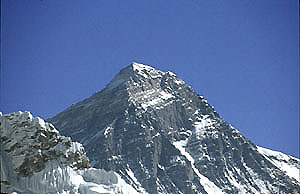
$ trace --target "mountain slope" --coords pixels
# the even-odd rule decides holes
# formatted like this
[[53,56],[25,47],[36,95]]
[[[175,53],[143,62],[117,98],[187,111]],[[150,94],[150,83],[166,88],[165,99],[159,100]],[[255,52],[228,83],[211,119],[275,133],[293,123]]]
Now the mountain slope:
[[256,146],[220,117],[214,109],[203,97],[198,95],[172,72],[162,72],[149,66],[134,63],[121,71],[106,88],[54,117],[49,120],[65,135],[70,136],[84,145],[93,167],[116,171],[139,192],[160,193],[296,193],[300,188],[299,181],[289,176],[270,160],[269,156],[260,153]]
[[101,169],[89,168],[89,160],[86,156],[85,151],[80,143],[74,142],[68,137],[61,136],[55,128],[50,123],[46,123],[41,119],[37,117],[33,118],[29,112],[18,112],[16,113],[0,116],[1,154],[0,156],[1,166],[1,193],[43,194],[50,193],[89,194],[112,193],[137,193],[131,186],[125,183],[118,174]]
[[265,156],[267,159],[268,160],[278,168],[284,172],[290,177],[296,179],[299,183],[300,181],[300,166],[299,168],[300,163],[299,159],[293,157],[282,153],[257,146],[257,148],[258,152]]

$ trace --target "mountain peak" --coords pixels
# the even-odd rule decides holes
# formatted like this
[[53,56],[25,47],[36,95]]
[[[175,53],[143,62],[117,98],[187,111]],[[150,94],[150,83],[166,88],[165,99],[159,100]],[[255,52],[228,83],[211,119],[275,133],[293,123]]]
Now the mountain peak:
[[148,82],[152,80],[161,79],[166,76],[171,77],[176,77],[177,84],[178,83],[184,83],[183,81],[178,79],[175,74],[169,71],[165,72],[158,70],[151,66],[135,62],[132,63],[132,64],[122,69],[113,79],[108,85],[107,88],[109,90],[116,88],[124,83],[129,82],[134,83],[132,82],[139,83],[144,82]]
[[149,71],[154,70],[154,68],[148,65],[142,64],[141,63],[133,62],[130,66],[132,67],[134,71],[143,71],[144,70]]
[[129,66],[132,71],[133,75],[134,75],[139,78],[150,79],[160,77],[165,74],[165,73],[159,70],[155,69],[155,68],[148,65],[143,64],[135,62],[134,62]]
[[[257,147],[220,117],[206,100],[171,72],[163,72],[147,65],[137,63],[133,63],[121,71],[104,90],[85,100],[51,119],[54,125],[59,128],[64,135],[70,136],[85,146],[93,167],[116,171],[131,184],[145,190],[149,193],[193,193],[297,193],[300,185],[294,178],[295,176],[290,177],[282,170],[276,166],[271,153],[263,155],[258,152]],[[285,164],[294,167],[297,160],[287,158]]]

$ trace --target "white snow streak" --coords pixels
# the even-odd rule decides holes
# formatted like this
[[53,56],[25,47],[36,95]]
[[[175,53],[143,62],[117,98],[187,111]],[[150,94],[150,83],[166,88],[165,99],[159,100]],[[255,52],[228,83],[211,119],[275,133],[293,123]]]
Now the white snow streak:
[[141,191],[141,194],[147,194],[147,193],[143,187],[141,185],[134,175],[134,174],[129,167],[127,170],[126,168],[126,171],[128,175],[134,183],[137,187],[138,186]]
[[197,168],[196,169],[194,162],[195,164],[194,158],[187,152],[185,148],[187,143],[187,138],[186,140],[176,141],[178,142],[173,142],[173,144],[180,152],[183,155],[191,162],[191,165],[193,169],[196,174],[200,179],[200,182],[201,184],[204,188],[207,193],[215,193],[213,194],[223,193],[220,188],[219,188],[212,182],[206,177],[201,174]]

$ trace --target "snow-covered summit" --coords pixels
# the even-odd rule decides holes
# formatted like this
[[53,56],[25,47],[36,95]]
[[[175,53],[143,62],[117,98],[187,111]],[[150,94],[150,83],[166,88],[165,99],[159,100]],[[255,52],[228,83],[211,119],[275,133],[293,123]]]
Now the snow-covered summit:
[[134,81],[136,84],[140,84],[143,82],[151,82],[151,80],[160,80],[166,77],[174,78],[172,79],[178,84],[183,84],[184,82],[178,78],[177,77],[173,72],[167,71],[169,72],[164,72],[156,69],[148,65],[142,64],[135,62],[132,63],[132,64],[128,66],[121,70],[119,74],[117,74],[113,80],[108,84],[107,88],[108,90],[116,88],[123,84],[129,85],[133,83]]
[[154,68],[148,65],[143,64],[135,62],[134,61],[131,65],[134,71],[150,71],[155,70]]
[[108,172],[102,169],[90,168],[89,160],[82,145],[77,142],[72,142],[70,137],[61,136],[52,124],[46,122],[42,119],[38,117],[34,117],[28,112],[20,112],[4,115],[0,114],[0,127],[1,149],[0,162],[1,160],[1,192],[29,194],[63,193],[82,194],[119,193],[136,193],[136,191],[122,179],[119,175],[112,171]]
[[168,104],[173,103],[176,95],[174,92],[175,90],[187,87],[184,81],[178,78],[174,73],[169,71],[165,72],[156,69],[150,66],[134,62],[129,66],[120,71],[120,72],[112,81],[108,86],[108,90],[118,87],[122,85],[127,92],[129,97],[129,101],[136,105],[140,104],[144,111],[151,107],[152,108],[162,108]]

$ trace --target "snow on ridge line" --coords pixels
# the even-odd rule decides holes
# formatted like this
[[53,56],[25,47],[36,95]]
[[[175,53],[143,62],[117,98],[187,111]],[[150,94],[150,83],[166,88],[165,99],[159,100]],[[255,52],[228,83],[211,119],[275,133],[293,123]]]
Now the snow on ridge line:
[[[112,171],[108,172],[103,169],[90,168],[83,166],[79,168],[72,166],[79,158],[73,156],[74,153],[80,154],[83,159],[89,160],[85,155],[84,147],[79,142],[74,142],[68,137],[61,136],[54,126],[38,117],[33,118],[30,112],[19,112],[3,115],[0,112],[0,128],[1,144],[1,153],[0,157],[1,163],[1,191],[10,193],[19,192],[23,193],[42,194],[50,193],[57,194],[67,193],[80,194],[120,193],[127,194],[136,194],[138,193],[132,186],[128,184],[116,173]],[[20,176],[16,170],[14,161],[19,157],[24,157],[21,162],[33,157],[35,160],[36,156],[37,153],[39,158],[43,158],[37,161],[42,164],[43,160],[43,168],[31,171],[31,175]],[[43,157],[47,154],[43,149],[48,149],[66,156],[57,155],[49,160],[44,161]],[[31,145],[35,145],[30,149],[38,149],[33,151],[33,156],[26,154],[21,154],[25,151],[28,151]],[[54,146],[46,147],[54,142]],[[30,168],[33,164],[24,166]],[[15,146],[18,142],[21,146]],[[5,182],[9,183],[8,187],[5,183]],[[11,147],[15,148],[12,151]]]
[[200,182],[204,189],[207,193],[222,194],[224,194],[220,188],[218,187],[206,177],[200,173],[198,169],[195,166],[195,162],[193,157],[187,152],[185,148],[187,144],[188,139],[184,140],[182,140],[174,142],[173,143],[173,144],[180,152],[183,155],[190,161],[192,168],[196,174],[200,179]]
[[133,62],[132,65],[133,69],[136,70],[140,71],[141,70],[154,70],[154,68],[148,65],[142,64],[141,63]]
[[0,129],[1,145],[3,149],[12,160],[11,165],[20,176],[28,176],[40,171],[44,169],[46,161],[57,160],[62,164],[69,165],[75,168],[84,168],[89,167],[89,161],[82,145],[76,142],[72,142],[70,137],[61,136],[52,124],[46,122],[42,119],[38,117],[33,117],[30,112],[23,112],[19,111],[19,112],[4,115],[0,117]]
[[156,69],[153,67],[149,65],[146,65],[141,63],[133,62],[132,64],[133,70],[141,71],[144,70],[149,71],[153,71],[153,70],[158,72],[162,72],[164,74],[169,74],[170,76],[177,77],[175,73],[171,71],[164,72]]
[[159,71],[161,70],[156,70],[156,69],[150,66],[134,62],[131,66],[133,71],[139,75],[147,79],[161,78],[164,73],[165,72]]
[[[161,77],[161,75],[168,75],[172,77],[173,77],[174,82],[178,85],[186,84],[185,83],[183,80],[179,79],[175,73],[171,71],[167,71],[165,72],[157,69],[151,66],[135,62],[132,63],[133,70],[137,72],[141,75],[146,78],[150,78],[144,73],[147,72],[152,72],[152,73],[151,77],[154,78]],[[156,75],[153,75],[154,71]]]
[[296,160],[300,160],[300,159],[289,155],[283,153],[279,151],[275,151],[270,149],[259,146],[256,146],[259,152],[265,154],[263,155],[273,156],[281,160],[289,160],[290,158]]
[[148,80],[150,79],[154,79],[161,78],[165,75],[167,75],[172,78],[175,84],[180,85],[185,84],[185,82],[177,77],[176,74],[170,71],[165,72],[148,65],[143,64],[135,62],[132,63],[132,64],[125,68],[120,71],[109,83],[106,87],[107,91],[111,90],[116,88],[122,84],[127,82],[127,76],[131,76],[131,73],[127,74],[123,72],[123,70],[127,70],[124,72],[128,72],[129,69],[135,73],[133,74],[139,75]]
[[[136,72],[140,75],[141,75],[146,78],[148,78],[148,75],[143,71],[150,72],[159,72],[159,71],[150,66],[142,64],[135,62],[132,63],[132,64],[125,68],[123,70],[128,69],[130,67],[132,67],[132,70]],[[116,88],[122,84],[126,82],[126,75],[124,78],[124,74],[122,74],[121,75],[122,69],[109,83],[106,87],[106,88],[108,91],[113,89]]]
[[[261,154],[274,165],[284,172],[289,176],[292,178],[296,179],[299,183],[300,181],[300,159],[298,159],[292,156],[287,155],[281,152],[275,151],[265,148],[259,146],[255,146],[257,147],[257,151]],[[298,161],[294,164],[288,161],[293,160]]]

